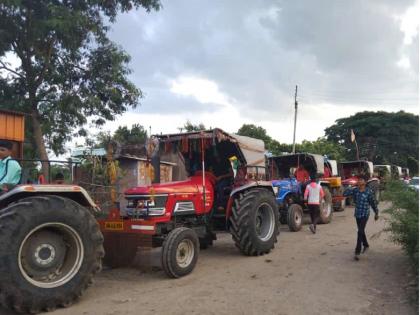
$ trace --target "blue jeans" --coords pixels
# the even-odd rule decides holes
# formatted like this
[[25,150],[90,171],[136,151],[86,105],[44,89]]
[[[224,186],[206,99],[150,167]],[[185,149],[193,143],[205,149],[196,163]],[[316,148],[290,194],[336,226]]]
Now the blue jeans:
[[362,217],[360,218],[356,218],[357,228],[358,228],[357,237],[357,243],[355,251],[355,255],[356,253],[357,255],[361,253],[362,243],[364,248],[369,247],[369,246],[365,232],[365,228],[368,221],[369,217]]

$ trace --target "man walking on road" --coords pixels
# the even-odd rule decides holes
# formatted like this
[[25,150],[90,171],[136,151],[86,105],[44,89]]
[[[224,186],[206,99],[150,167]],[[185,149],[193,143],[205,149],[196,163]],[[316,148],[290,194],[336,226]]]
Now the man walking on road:
[[[357,242],[355,250],[355,260],[359,260],[360,253],[365,253],[369,248],[365,231],[365,228],[369,218],[370,212],[370,206],[375,213],[375,222],[379,217],[378,213],[379,213],[376,200],[374,194],[370,188],[366,186],[366,179],[362,177],[359,177],[357,187],[348,189],[344,192],[344,196],[352,196],[355,206],[355,211],[354,215],[356,219],[357,227],[358,230],[357,235]],[[363,246],[363,252],[362,249],[362,244]]]
[[320,213],[320,202],[324,196],[324,192],[320,184],[316,182],[316,176],[311,176],[311,183],[307,185],[305,190],[304,197],[305,202],[307,202],[311,218],[311,224],[309,227],[312,233],[316,234],[316,226],[319,219]]

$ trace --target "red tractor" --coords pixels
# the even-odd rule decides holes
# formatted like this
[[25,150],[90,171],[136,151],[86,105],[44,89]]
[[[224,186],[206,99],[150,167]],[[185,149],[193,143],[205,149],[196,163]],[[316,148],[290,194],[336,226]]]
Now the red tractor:
[[[339,172],[341,176],[343,188],[345,189],[356,186],[360,175],[368,178],[367,185],[374,193],[377,201],[379,201],[380,191],[380,182],[379,178],[375,177],[374,172],[374,167],[372,162],[364,160],[360,160],[356,161],[348,161],[339,163]],[[348,198],[346,201],[347,204],[351,204],[351,200]]]
[[115,209],[109,213],[107,217],[99,220],[104,239],[105,263],[113,267],[129,265],[136,254],[138,247],[162,247],[162,267],[168,276],[176,278],[189,274],[194,268],[198,259],[199,249],[211,246],[216,237],[216,232],[226,231],[230,232],[237,248],[245,255],[256,256],[268,253],[274,248],[279,232],[279,216],[271,181],[266,181],[264,147],[261,140],[229,134],[219,129],[214,130],[157,136],[152,142],[151,155],[151,165],[159,165],[160,156],[170,157],[181,167],[174,173],[179,173],[182,180],[168,183],[159,183],[159,169],[155,167],[154,182],[148,186],[134,187],[125,192],[126,204],[119,210]]

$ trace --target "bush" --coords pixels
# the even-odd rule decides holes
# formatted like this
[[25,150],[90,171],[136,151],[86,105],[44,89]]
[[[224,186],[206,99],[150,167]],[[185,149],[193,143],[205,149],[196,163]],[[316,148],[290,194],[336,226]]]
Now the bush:
[[386,230],[391,232],[393,241],[401,245],[409,257],[418,279],[419,255],[419,192],[399,181],[394,181],[389,183],[384,194],[384,199],[390,201],[391,203],[390,207],[384,211],[390,214],[390,218]]

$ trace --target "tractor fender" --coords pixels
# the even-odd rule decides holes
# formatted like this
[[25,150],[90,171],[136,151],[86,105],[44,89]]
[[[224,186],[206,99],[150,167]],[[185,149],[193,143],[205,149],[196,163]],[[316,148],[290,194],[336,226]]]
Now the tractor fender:
[[83,206],[91,209],[95,212],[99,212],[100,210],[84,188],[76,185],[59,185],[20,185],[15,187],[6,193],[0,195],[0,208],[4,208],[9,204],[18,200],[25,198],[34,196],[47,195],[54,195],[64,197],[73,200]]
[[255,182],[251,182],[244,185],[236,188],[232,190],[232,191],[229,198],[226,209],[226,219],[229,223],[229,220],[228,220],[231,215],[232,210],[232,206],[235,198],[239,193],[252,188],[257,188],[266,189],[270,191],[273,195],[275,198],[275,196],[271,181],[257,181]]

